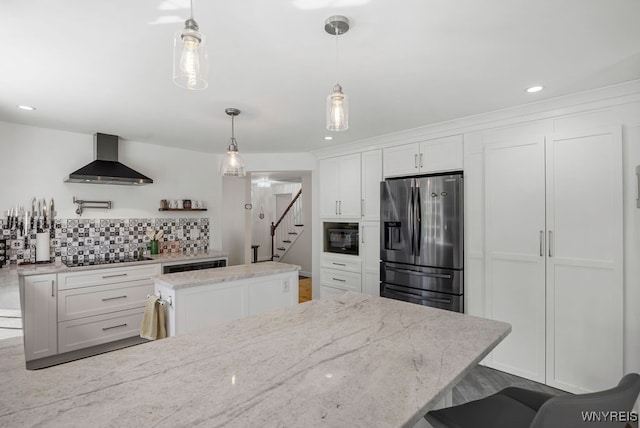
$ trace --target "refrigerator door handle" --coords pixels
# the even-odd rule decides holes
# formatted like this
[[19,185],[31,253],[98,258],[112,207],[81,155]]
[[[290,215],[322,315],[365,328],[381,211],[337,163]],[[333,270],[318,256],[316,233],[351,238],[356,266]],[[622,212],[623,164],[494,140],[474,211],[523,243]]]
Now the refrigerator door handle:
[[410,194],[408,206],[407,211],[409,230],[411,247],[410,254],[413,255],[414,253],[414,228],[413,207],[414,189],[413,182],[413,178],[411,181]]
[[403,269],[397,268],[387,267],[386,270],[413,275],[420,276],[438,278],[447,279],[451,279],[453,275],[449,274],[428,273],[415,271],[407,269]]

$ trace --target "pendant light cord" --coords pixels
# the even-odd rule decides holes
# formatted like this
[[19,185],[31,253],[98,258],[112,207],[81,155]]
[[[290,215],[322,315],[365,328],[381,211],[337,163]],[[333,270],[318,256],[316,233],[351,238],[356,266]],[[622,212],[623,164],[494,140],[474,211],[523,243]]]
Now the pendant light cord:
[[234,115],[230,116],[232,117],[232,139],[235,139],[234,134],[234,120],[235,116]]
[[193,20],[193,0],[190,0],[190,19]]
[[339,41],[338,43],[339,37],[339,33],[337,25],[334,24],[334,30],[336,38],[336,82],[338,82],[339,78]]

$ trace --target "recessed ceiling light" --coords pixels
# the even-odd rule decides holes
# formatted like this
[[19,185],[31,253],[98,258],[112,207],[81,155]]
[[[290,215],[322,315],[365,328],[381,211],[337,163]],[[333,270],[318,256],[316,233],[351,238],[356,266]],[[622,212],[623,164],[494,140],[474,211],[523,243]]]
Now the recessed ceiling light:
[[526,92],[531,93],[535,93],[540,91],[544,89],[544,87],[539,85],[535,85],[537,86],[533,86],[526,89]]
[[325,136],[324,139],[327,140],[331,140],[334,138],[331,136]]
[[36,108],[31,106],[25,105],[17,105],[17,109],[18,108],[22,110],[29,111],[35,111],[36,109]]

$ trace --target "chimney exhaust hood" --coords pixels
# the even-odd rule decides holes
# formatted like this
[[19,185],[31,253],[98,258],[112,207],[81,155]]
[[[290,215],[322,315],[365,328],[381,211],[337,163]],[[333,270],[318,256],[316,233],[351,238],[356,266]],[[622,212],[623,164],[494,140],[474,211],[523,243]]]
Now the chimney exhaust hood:
[[127,185],[141,185],[153,183],[152,179],[126,166],[118,161],[118,136],[100,133],[95,133],[94,138],[94,161],[68,175],[63,182],[78,183],[108,184]]

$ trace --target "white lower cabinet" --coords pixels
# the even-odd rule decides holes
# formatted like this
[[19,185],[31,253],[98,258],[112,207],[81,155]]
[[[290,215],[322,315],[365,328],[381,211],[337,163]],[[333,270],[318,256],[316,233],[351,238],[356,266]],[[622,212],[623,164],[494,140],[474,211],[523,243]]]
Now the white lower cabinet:
[[56,299],[57,295],[56,282],[56,274],[40,275],[20,277],[23,305],[23,321],[25,356],[27,361],[51,356],[58,354],[57,343],[57,312]]
[[524,137],[486,143],[484,152],[485,170],[485,274],[486,316],[512,324],[512,332],[493,352],[487,362],[492,367],[575,393],[584,393],[606,389],[617,383],[623,374],[623,299],[622,148],[620,127],[557,135]]
[[155,292],[166,300],[170,300],[172,304],[165,307],[167,318],[167,335],[172,336],[206,328],[206,327],[286,307],[298,305],[298,271],[293,271],[265,276],[217,283],[205,284],[186,288],[174,289],[159,282],[155,284]]
[[342,294],[346,292],[346,290],[337,288],[329,287],[330,286],[321,285],[320,288],[320,296],[321,300],[323,298]]
[[58,275],[59,283],[58,302],[58,353],[74,351],[131,337],[138,336],[148,295],[153,293],[153,283],[152,276],[160,274],[160,264],[151,264],[131,267],[109,268],[87,271],[62,273]]
[[[24,319],[25,361],[29,362],[123,339],[139,336],[139,331],[148,294],[153,293],[153,282],[152,277],[161,273],[160,264],[143,264],[145,265],[90,270],[86,271],[72,271],[56,274],[37,275],[20,277]],[[65,361],[63,357],[57,357],[56,363]]]
[[58,323],[58,337],[59,353],[68,352],[103,344],[130,337],[139,335],[141,325],[144,312],[137,309],[128,310],[110,313],[84,318],[75,319]]
[[340,294],[346,291],[362,292],[362,262],[360,257],[356,256],[343,255],[330,253],[321,253],[320,284],[320,298],[331,295]]

